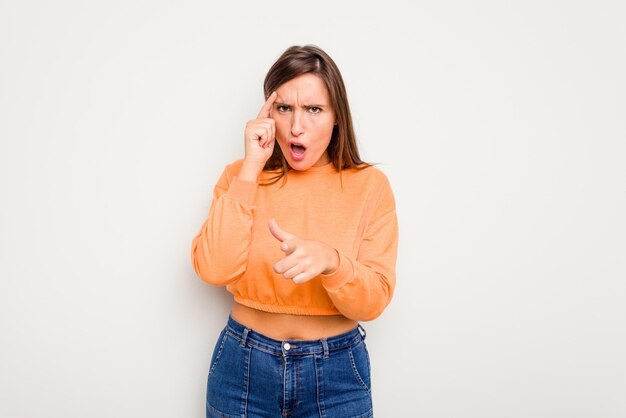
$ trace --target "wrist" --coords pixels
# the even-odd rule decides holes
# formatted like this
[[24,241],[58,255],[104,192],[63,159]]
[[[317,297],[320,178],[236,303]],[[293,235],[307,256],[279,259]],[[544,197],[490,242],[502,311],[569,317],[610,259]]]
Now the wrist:
[[255,161],[244,159],[244,160],[237,176],[240,179],[246,181],[256,182],[260,173],[261,173],[265,164],[264,162]]
[[322,272],[322,274],[328,275],[333,273],[337,271],[339,267],[339,265],[340,259],[338,251],[334,248],[329,246],[329,260],[327,269]]

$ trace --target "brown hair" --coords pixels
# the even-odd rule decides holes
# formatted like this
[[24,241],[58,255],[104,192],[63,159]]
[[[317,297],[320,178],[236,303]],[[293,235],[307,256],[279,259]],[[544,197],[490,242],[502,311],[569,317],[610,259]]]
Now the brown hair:
[[[305,45],[303,46],[292,46],[285,50],[269,70],[264,80],[264,95],[266,99],[281,85],[298,76],[307,73],[315,74],[321,78],[328,91],[337,124],[333,128],[330,142],[327,148],[329,158],[335,168],[341,173],[342,169],[354,168],[363,169],[372,165],[360,159],[344,82],[337,66],[328,54],[315,45]],[[281,170],[270,182],[264,184],[272,184],[284,177],[291,169],[280,147],[276,143],[273,153],[264,166],[264,170]]]

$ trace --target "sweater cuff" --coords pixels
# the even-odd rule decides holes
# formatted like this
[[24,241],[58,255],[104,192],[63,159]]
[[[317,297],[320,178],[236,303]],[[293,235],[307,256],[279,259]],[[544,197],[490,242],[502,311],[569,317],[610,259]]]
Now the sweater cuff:
[[233,177],[232,181],[226,193],[227,197],[242,204],[250,206],[254,205],[256,191],[259,185],[255,182],[247,181],[236,178],[238,177]]
[[336,291],[343,286],[351,281],[354,275],[354,270],[352,262],[349,258],[338,252],[339,256],[339,267],[333,272],[329,274],[320,274],[323,287],[328,291]]

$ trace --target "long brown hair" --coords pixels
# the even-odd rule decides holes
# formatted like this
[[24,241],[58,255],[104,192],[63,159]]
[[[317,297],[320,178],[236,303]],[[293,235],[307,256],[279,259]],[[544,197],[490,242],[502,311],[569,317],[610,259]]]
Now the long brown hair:
[[[360,159],[345,87],[340,71],[330,56],[316,45],[305,45],[303,46],[291,46],[281,55],[268,71],[264,81],[264,95],[266,99],[281,85],[298,76],[307,73],[315,74],[321,78],[329,93],[332,107],[335,113],[336,124],[333,128],[330,142],[327,148],[329,158],[336,170],[340,171],[350,168],[363,169],[371,165]],[[281,170],[267,185],[274,183],[285,176],[291,169],[280,147],[276,143],[273,153],[264,166],[264,170]]]

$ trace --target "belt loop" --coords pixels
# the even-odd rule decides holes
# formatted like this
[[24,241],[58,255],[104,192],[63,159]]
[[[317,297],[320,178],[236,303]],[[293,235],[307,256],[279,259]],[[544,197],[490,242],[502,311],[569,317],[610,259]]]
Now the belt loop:
[[321,341],[323,348],[323,357],[324,359],[328,359],[329,357],[329,350],[326,338],[322,338]]
[[360,333],[363,340],[365,340],[366,336],[366,332],[364,328],[360,325],[362,324],[358,324],[358,328]]
[[245,328],[243,332],[242,339],[240,343],[241,348],[242,347],[245,347],[246,342],[248,334],[250,330],[251,329]]

